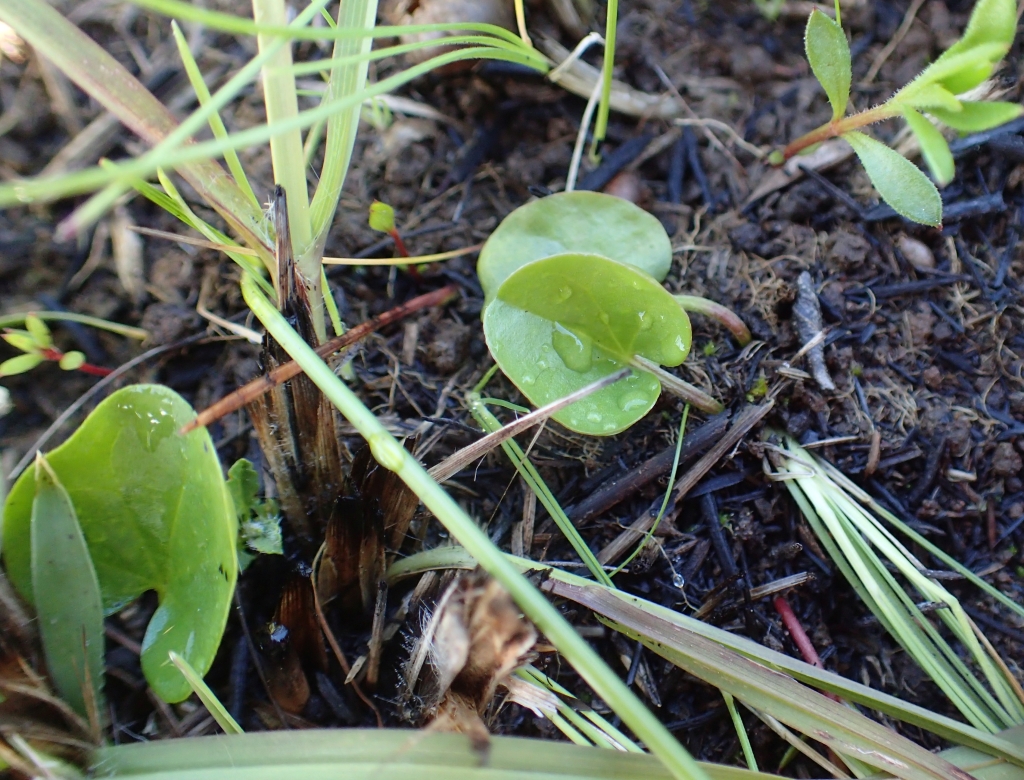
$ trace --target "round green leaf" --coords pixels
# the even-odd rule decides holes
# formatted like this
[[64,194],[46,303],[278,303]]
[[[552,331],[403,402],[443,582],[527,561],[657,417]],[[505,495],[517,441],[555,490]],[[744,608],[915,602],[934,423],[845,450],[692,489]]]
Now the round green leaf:
[[852,75],[851,54],[846,36],[840,24],[815,8],[809,17],[805,32],[805,44],[806,56],[814,74],[824,89],[833,110],[833,120],[844,117],[849,98]]
[[512,272],[530,262],[554,255],[575,252],[600,255],[639,268],[658,281],[662,281],[669,271],[672,256],[671,243],[662,225],[655,217],[634,204],[614,196],[588,191],[574,191],[555,194],[523,205],[508,215],[491,235],[480,253],[477,269],[488,303],[493,299],[499,287]]
[[860,132],[851,131],[841,136],[850,143],[880,195],[898,214],[918,223],[934,226],[940,225],[942,217],[942,201],[934,185],[917,166],[886,145]]
[[[545,405],[620,369],[636,354],[663,365],[673,366],[683,362],[691,344],[690,320],[668,292],[644,272],[597,255],[565,254],[539,260],[522,267],[506,279],[483,316],[485,336],[492,356],[515,385],[537,406]],[[608,435],[628,428],[648,412],[660,394],[660,382],[650,373],[634,369],[630,376],[575,403],[555,415],[555,419],[574,431],[594,435]]]
[[[142,667],[153,690],[168,703],[183,700],[192,692],[181,674],[168,662],[168,651],[175,650],[203,675],[209,669],[222,636],[237,575],[235,514],[212,441],[204,428],[182,437],[176,431],[196,415],[189,405],[170,389],[155,385],[136,385],[118,391],[99,405],[67,442],[46,457],[69,495],[91,554],[106,611],[112,613],[147,590],[156,590],[160,604],[149,625],[143,642]],[[4,563],[12,583],[26,599],[33,603],[30,524],[36,469],[29,469],[15,482],[4,507],[2,535]]]
[[936,181],[942,186],[947,185],[953,179],[955,172],[955,165],[949,146],[939,130],[926,118],[916,111],[908,107],[904,109],[904,117],[920,144],[922,155]]

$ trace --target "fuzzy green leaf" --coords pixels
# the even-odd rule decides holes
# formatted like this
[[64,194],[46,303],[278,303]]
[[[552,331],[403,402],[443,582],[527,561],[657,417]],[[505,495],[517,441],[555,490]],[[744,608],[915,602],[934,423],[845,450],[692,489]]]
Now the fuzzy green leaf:
[[927,84],[918,89],[909,97],[904,100],[898,101],[912,108],[923,110],[929,110],[933,108],[939,108],[955,112],[962,110],[962,104],[954,94],[939,84]]
[[852,73],[850,49],[845,33],[840,25],[820,11],[815,8],[808,19],[805,35],[805,46],[807,58],[814,74],[825,90],[833,110],[833,121],[844,117],[849,98]]
[[43,362],[44,358],[40,355],[32,353],[20,355],[9,359],[0,364],[0,377],[4,377],[11,376],[27,372]]
[[555,194],[523,205],[507,216],[490,236],[480,254],[477,271],[489,304],[503,282],[517,269],[534,260],[569,252],[577,252],[598,255],[638,268],[659,282],[668,274],[672,259],[671,243],[659,220],[639,207],[623,199],[597,192],[574,191]]
[[959,53],[968,49],[988,44],[998,44],[1009,48],[1014,38],[1016,30],[1016,3],[1012,0],[978,0],[972,11],[968,24],[961,39],[947,50],[944,55]]
[[884,144],[860,132],[849,132],[842,136],[850,143],[883,200],[899,214],[910,220],[926,225],[937,226],[941,224],[942,212],[941,198],[936,188],[923,172],[904,157]]
[[980,132],[1006,123],[1024,114],[1024,106],[1015,103],[995,101],[987,102],[961,101],[962,111],[952,112],[936,108],[927,110],[930,114],[944,124],[962,133]]
[[41,636],[50,676],[62,698],[84,717],[89,717],[88,700],[102,711],[100,696],[104,671],[104,633],[102,604],[97,576],[70,498],[53,470],[40,453],[36,461],[30,523],[31,547],[31,575]]
[[929,120],[910,107],[904,109],[903,115],[920,144],[922,155],[932,174],[940,186],[944,186],[954,179],[955,167],[952,155],[948,145],[941,133]]
[[[528,263],[507,278],[484,313],[484,332],[490,352],[504,372],[533,403],[541,407],[618,370],[636,354],[663,365],[677,365],[685,359],[691,340],[689,319],[670,294],[651,277],[636,268],[596,255],[564,254]],[[660,383],[651,373],[635,370],[632,375],[567,407],[553,417],[571,430],[592,435],[608,435],[626,429],[650,410],[660,393]]]
[[[76,512],[95,567],[106,612],[112,613],[148,590],[156,590],[160,602],[143,639],[142,668],[153,690],[168,703],[185,699],[192,690],[167,659],[168,650],[176,650],[204,675],[211,667],[226,621],[237,572],[235,515],[213,444],[205,427],[180,437],[178,429],[196,416],[190,406],[174,392],[158,384],[125,387],[102,402],[65,444],[48,454],[48,460],[66,488]],[[32,603],[30,518],[35,477],[31,468],[17,480],[4,505],[2,547],[7,574],[20,593]]]

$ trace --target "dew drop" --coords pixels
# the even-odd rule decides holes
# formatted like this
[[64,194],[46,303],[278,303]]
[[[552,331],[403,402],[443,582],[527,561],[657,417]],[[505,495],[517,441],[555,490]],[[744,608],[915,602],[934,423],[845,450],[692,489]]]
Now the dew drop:
[[591,369],[593,362],[593,341],[585,335],[578,335],[556,322],[552,334],[552,344],[555,351],[570,370],[580,373],[585,373]]
[[683,589],[685,585],[685,580],[681,575],[677,573],[673,573],[672,580],[672,585],[678,589]]
[[521,378],[522,382],[527,385],[531,385],[535,384],[535,377],[531,374],[524,374]]
[[598,316],[601,322],[607,325],[610,323],[610,318],[607,312],[600,312]]
[[564,286],[559,288],[557,296],[557,300],[559,303],[563,303],[569,299],[572,296],[573,292],[572,288],[568,286]]
[[599,423],[602,421],[603,417],[599,412],[595,411],[591,411],[586,416],[588,421],[592,423]]
[[641,311],[638,316],[640,321],[639,328],[641,332],[650,330],[653,326],[653,318],[647,316],[646,311]]
[[629,412],[635,409],[647,406],[649,402],[649,398],[645,393],[638,391],[633,391],[623,394],[619,399],[619,403],[620,409],[624,412]]

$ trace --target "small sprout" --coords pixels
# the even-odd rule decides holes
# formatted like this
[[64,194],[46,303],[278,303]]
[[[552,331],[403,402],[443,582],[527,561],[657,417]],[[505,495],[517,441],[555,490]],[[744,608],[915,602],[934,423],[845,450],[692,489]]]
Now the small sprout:
[[942,202],[934,185],[918,167],[881,143],[857,131],[861,128],[894,117],[903,117],[920,144],[922,156],[935,182],[942,187],[953,179],[956,170],[948,144],[933,120],[961,133],[978,132],[1008,122],[1024,113],[1023,106],[1006,102],[978,102],[961,100],[958,96],[979,86],[989,77],[1011,46],[1016,29],[1016,8],[1013,0],[978,0],[962,38],[910,82],[880,106],[852,115],[846,116],[852,72],[849,44],[839,22],[814,9],[809,18],[805,35],[805,51],[814,74],[825,91],[833,111],[832,120],[768,156],[770,164],[777,165],[827,139],[840,136],[850,143],[882,199],[904,218],[935,227],[942,222]]
[[394,209],[389,205],[379,201],[374,201],[371,205],[369,211],[369,224],[370,228],[376,231],[390,234],[395,229]]
[[0,377],[6,377],[24,373],[34,368],[46,359],[42,356],[35,353],[30,353],[17,356],[9,359],[0,364]]
[[58,361],[60,368],[64,370],[76,370],[82,367],[86,363],[85,355],[77,350],[62,354],[64,355]]
[[751,387],[750,391],[746,394],[747,402],[753,403],[767,395],[768,389],[767,379],[762,371],[754,382]]
[[702,348],[702,352],[705,357],[712,357],[718,352],[718,348],[713,341],[707,341]]

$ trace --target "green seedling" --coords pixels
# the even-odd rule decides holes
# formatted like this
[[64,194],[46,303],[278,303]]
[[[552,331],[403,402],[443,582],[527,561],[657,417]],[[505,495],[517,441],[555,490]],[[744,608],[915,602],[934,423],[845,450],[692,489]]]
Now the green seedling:
[[[659,220],[628,201],[595,192],[570,192],[553,195],[520,207],[509,215],[492,234],[481,252],[477,271],[487,299],[483,319],[486,342],[497,364],[530,401],[542,407],[628,365],[632,374],[553,415],[570,430],[593,435],[608,435],[625,430],[649,412],[660,395],[663,377],[654,371],[660,366],[677,366],[685,360],[693,341],[687,311],[699,311],[722,321],[735,333],[738,327],[750,338],[738,318],[725,308],[701,298],[671,295],[660,284],[671,267],[671,244]],[[713,409],[717,402],[705,396],[694,403]]]
[[395,225],[394,209],[389,205],[379,201],[375,201],[370,205],[368,223],[371,229],[388,234],[394,241],[396,250],[403,257],[410,257],[409,252]]
[[[168,662],[168,651],[176,651],[203,675],[210,668],[224,628],[237,574],[235,513],[213,444],[205,428],[180,437],[178,429],[195,416],[191,407],[172,390],[158,385],[137,385],[120,390],[101,403],[66,443],[46,455],[54,477],[63,486],[85,541],[99,586],[104,613],[112,614],[148,590],[156,590],[160,602],[143,639],[142,668],[153,690],[168,703],[183,700],[192,691],[180,673]],[[2,537],[3,560],[11,582],[26,600],[43,610],[48,592],[36,590],[40,583],[51,585],[62,568],[56,563],[41,570],[37,516],[43,490],[53,492],[37,467],[23,473],[11,490],[4,507]]]
[[84,354],[78,351],[62,352],[54,347],[50,330],[43,320],[33,314],[27,314],[25,318],[25,330],[7,328],[1,337],[9,344],[24,353],[0,363],[0,378],[24,373],[47,361],[57,362],[63,370],[78,370],[94,376],[108,376],[112,370],[87,363]]
[[258,554],[284,554],[279,510],[276,500],[258,498],[259,486],[258,475],[251,462],[243,458],[235,462],[229,470],[227,485],[235,510],[239,530],[238,539],[239,570],[243,572]]
[[918,167],[884,144],[858,130],[884,120],[903,116],[919,143],[924,160],[936,183],[943,187],[955,176],[952,153],[936,122],[961,133],[978,132],[1004,123],[1022,115],[1024,108],[1015,103],[966,99],[963,95],[983,84],[1009,50],[1016,31],[1016,8],[1013,0],[978,0],[962,38],[908,84],[879,106],[847,116],[852,78],[850,47],[841,25],[817,9],[809,16],[805,37],[806,54],[812,70],[825,91],[834,114],[830,121],[790,143],[783,150],[774,152],[770,159],[776,165],[828,139],[840,136],[850,143],[882,199],[904,218],[936,227],[942,220],[942,202],[936,187]]

